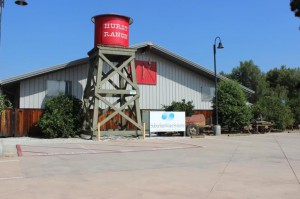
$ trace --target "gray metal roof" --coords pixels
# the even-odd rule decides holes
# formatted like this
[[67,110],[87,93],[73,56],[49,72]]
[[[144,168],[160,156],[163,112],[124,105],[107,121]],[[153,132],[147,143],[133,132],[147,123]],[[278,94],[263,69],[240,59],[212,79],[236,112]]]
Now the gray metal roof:
[[2,80],[0,80],[0,85],[4,85],[14,83],[23,80],[33,77],[56,71],[61,70],[67,68],[76,66],[80,64],[84,64],[88,62],[88,58],[83,58],[81,59],[75,60],[73,61],[58,65],[43,69],[20,75]]
[[[214,72],[207,69],[202,66],[180,56],[166,49],[151,42],[145,42],[143,43],[131,46],[131,48],[137,48],[135,49],[141,50],[144,48],[148,48],[151,52],[180,65],[196,72],[197,73],[202,75],[210,79],[214,79]],[[40,70],[34,71],[30,73],[25,74],[2,80],[0,80],[0,86],[9,84],[17,82],[22,80],[52,72],[75,66],[80,64],[84,64],[88,63],[89,58],[87,57],[62,64],[47,68]],[[248,88],[241,85],[242,89],[249,93],[255,93],[254,91]],[[219,79],[223,80],[232,81],[231,80],[221,75],[217,75]]]
[[[150,51],[173,62],[178,63],[178,64],[196,72],[210,79],[214,79],[215,76],[213,71],[211,71],[204,67],[189,60],[185,59],[185,58],[174,53],[151,42],[145,42],[143,43],[131,46],[133,48],[141,49],[147,47],[149,47]],[[247,92],[252,94],[256,93],[254,91],[240,84],[241,88]],[[217,78],[222,80],[231,81],[233,81],[232,80],[224,76],[217,74]]]
[[149,48],[151,52],[170,60],[188,68],[192,70],[196,70],[194,71],[202,74],[202,75],[210,77],[214,77],[214,72],[207,69],[202,66],[190,61],[190,60],[184,58],[162,47],[152,43],[153,42],[147,42],[139,44],[130,47],[134,48],[141,49],[145,47],[151,47]]

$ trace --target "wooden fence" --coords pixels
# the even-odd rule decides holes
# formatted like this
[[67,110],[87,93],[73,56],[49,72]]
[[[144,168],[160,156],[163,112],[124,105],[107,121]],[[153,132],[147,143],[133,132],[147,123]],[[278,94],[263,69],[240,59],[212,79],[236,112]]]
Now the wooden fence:
[[7,109],[2,112],[1,116],[0,135],[1,136],[8,137],[13,136],[17,137],[28,136],[37,136],[41,135],[39,130],[36,126],[36,124],[43,112],[43,110],[39,109]]
[[[2,112],[0,119],[0,136],[6,137],[10,137],[15,136],[13,137],[34,136],[42,136],[40,129],[35,125],[40,118],[44,111],[40,109],[7,109]],[[193,114],[204,114],[206,119],[206,123],[211,123],[212,114],[212,110],[195,110]],[[117,128],[116,124],[112,121],[108,121],[100,130],[108,130]],[[134,129],[134,125],[129,122],[127,129]],[[117,115],[113,118],[116,120],[120,120],[120,115]],[[103,115],[98,118],[102,120],[106,117]],[[113,113],[113,111],[110,111],[109,114]]]
[[[42,134],[40,130],[36,125],[38,120],[39,120],[43,113],[43,109],[7,109],[2,112],[2,114],[0,118],[0,136],[5,137],[12,137],[35,136],[42,136]],[[118,128],[114,121],[110,120],[101,127],[101,130],[107,130],[114,129]],[[135,129],[135,126],[129,122],[127,126],[128,129]],[[116,115],[113,120],[121,120],[120,115]],[[99,120],[103,120],[106,116],[105,115],[101,115],[100,117],[99,115]],[[112,114],[114,112],[109,110],[108,114]],[[125,114],[129,115],[129,112]]]

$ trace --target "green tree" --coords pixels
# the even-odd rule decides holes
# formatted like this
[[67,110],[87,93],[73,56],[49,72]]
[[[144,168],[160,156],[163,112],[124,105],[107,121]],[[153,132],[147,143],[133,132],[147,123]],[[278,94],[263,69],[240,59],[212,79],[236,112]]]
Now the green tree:
[[42,132],[45,136],[49,138],[66,137],[74,137],[81,129],[83,120],[82,109],[82,104],[81,100],[71,96],[66,96],[62,94],[61,95],[50,98],[45,102],[45,110],[42,116],[36,125],[41,128]]
[[[220,81],[217,86],[218,98],[218,108],[219,122],[221,126],[227,126],[230,132],[232,128],[240,129],[244,126],[250,123],[252,116],[251,110],[247,103],[246,97],[244,93],[238,83],[234,81]],[[216,101],[214,97],[213,102],[213,107],[215,110]]]
[[[297,102],[300,97],[300,68],[288,68],[285,66],[281,66],[280,68],[276,68],[269,70],[266,74],[260,71],[259,67],[254,64],[252,60],[239,63],[241,65],[233,69],[231,74],[225,75],[229,78],[237,81],[241,84],[255,91],[255,94],[249,97],[249,101],[255,104],[255,117],[263,116],[265,120],[270,120],[274,121],[277,128],[281,129],[285,129],[286,127],[291,125],[291,121],[295,121],[296,126],[299,120],[297,119],[300,111],[299,109],[295,109],[298,107]],[[284,104],[284,108],[282,104],[281,104],[279,109],[273,107],[268,104],[274,104],[284,101],[288,102]],[[293,111],[291,113],[291,107]],[[258,112],[262,110],[262,113]],[[282,115],[277,115],[280,113]]]
[[193,114],[194,104],[193,106],[193,101],[190,101],[186,102],[183,98],[181,102],[172,101],[171,105],[162,105],[165,111],[182,111],[186,113],[186,116],[191,116]]
[[254,110],[254,115],[265,120],[274,122],[276,128],[283,130],[290,126],[295,122],[295,124],[299,124],[299,118],[300,112],[298,103],[300,96],[300,68],[287,68],[286,66],[282,66],[279,68],[275,68],[267,72],[266,77],[266,81],[268,82],[269,88],[265,94],[255,103]]
[[288,105],[290,108],[290,110],[294,110],[291,112],[293,112],[294,118],[294,124],[295,126],[300,125],[300,96],[297,98],[292,98],[292,99],[288,101]]
[[267,72],[266,77],[266,79],[269,83],[271,88],[274,88],[278,86],[282,86],[286,88],[288,90],[288,94],[287,94],[289,98],[298,97],[299,92],[300,88],[300,68],[287,68],[286,66],[282,66],[278,69],[279,68],[275,68]]
[[260,70],[258,66],[254,64],[255,63],[252,60],[248,61],[240,62],[239,66],[235,68],[233,68],[231,74],[225,75],[229,78],[235,80],[244,86],[251,89],[255,91],[255,95],[249,96],[249,100],[252,102],[256,102],[261,97],[265,95],[268,89],[268,85],[266,81],[265,75]]
[[273,95],[271,96],[266,96],[262,98],[254,105],[253,110],[254,114],[256,118],[260,118],[264,120],[270,121],[274,123],[274,127],[278,129],[285,130],[286,128],[294,123],[294,120],[292,112],[288,104],[286,104],[284,100],[280,97]]
[[261,72],[258,66],[255,65],[251,59],[250,61],[248,61],[240,62],[240,66],[237,67],[232,69],[232,72],[230,76],[233,79],[237,81],[246,87],[252,89],[252,90],[256,90],[260,76],[261,76]]

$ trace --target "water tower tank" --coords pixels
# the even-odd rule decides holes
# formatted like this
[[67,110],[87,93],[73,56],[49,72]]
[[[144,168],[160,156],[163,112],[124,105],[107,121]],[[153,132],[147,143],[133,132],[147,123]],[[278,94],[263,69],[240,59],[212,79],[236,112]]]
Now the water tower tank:
[[112,46],[119,47],[129,47],[129,25],[132,24],[133,20],[129,17],[121,15],[115,14],[102,14],[104,15],[99,15],[92,17],[92,21],[94,22],[95,26],[95,31],[94,48],[98,45]]

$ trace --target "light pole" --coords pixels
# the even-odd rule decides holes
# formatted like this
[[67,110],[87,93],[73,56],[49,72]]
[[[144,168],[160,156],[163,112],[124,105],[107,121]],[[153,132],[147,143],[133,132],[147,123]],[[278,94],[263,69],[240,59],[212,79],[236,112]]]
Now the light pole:
[[[0,0],[0,42],[1,40],[1,24],[2,14],[2,10],[4,7],[4,0]],[[16,0],[15,3],[16,4],[22,6],[26,6],[28,3],[27,4],[26,0]]]
[[217,47],[218,49],[222,49],[224,48],[221,41],[221,38],[218,36],[217,38],[216,36],[213,47],[214,59],[214,68],[215,84],[215,112],[216,120],[215,124],[216,123],[214,127],[214,134],[217,135],[221,135],[221,127],[218,122],[218,103],[217,86],[217,79],[216,62],[216,43],[218,39],[219,41],[219,43]]

